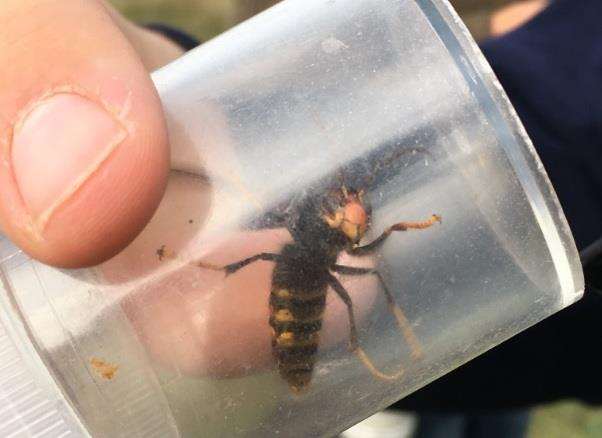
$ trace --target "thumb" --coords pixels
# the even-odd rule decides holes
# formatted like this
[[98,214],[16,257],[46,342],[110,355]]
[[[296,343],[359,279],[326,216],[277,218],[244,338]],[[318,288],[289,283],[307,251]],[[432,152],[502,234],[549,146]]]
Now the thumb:
[[44,262],[63,267],[79,267],[99,263],[117,253],[137,235],[151,217],[163,193],[167,177],[169,156],[164,122],[158,97],[141,61],[103,5],[96,1],[69,0],[55,1],[25,0],[3,0],[0,6],[0,101],[0,227],[11,239],[32,256]]

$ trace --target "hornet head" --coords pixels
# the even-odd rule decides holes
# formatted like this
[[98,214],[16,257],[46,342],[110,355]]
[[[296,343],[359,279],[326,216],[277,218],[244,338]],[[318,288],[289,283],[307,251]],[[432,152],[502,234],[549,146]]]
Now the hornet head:
[[343,185],[340,190],[332,191],[327,198],[324,208],[323,218],[330,228],[338,230],[349,242],[354,245],[358,244],[364,235],[368,228],[370,220],[370,210],[364,201],[364,193],[362,190],[358,191],[348,188]]

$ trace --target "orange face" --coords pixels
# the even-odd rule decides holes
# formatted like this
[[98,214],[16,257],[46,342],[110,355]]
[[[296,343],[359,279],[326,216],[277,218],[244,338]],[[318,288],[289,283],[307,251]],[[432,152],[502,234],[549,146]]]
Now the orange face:
[[344,187],[342,190],[342,197],[340,206],[331,214],[325,214],[324,218],[331,228],[339,229],[353,244],[357,244],[364,235],[367,229],[369,219],[362,198],[363,193],[349,193]]

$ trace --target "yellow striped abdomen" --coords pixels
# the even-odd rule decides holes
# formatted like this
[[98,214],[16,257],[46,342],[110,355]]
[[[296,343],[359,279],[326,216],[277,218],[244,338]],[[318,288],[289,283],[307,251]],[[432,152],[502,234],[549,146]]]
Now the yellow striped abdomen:
[[270,295],[270,324],[273,329],[272,347],[280,374],[294,392],[300,392],[307,388],[311,380],[316,359],[316,355],[319,343],[319,333],[321,329],[327,290],[326,286],[311,290],[305,290],[274,284]]

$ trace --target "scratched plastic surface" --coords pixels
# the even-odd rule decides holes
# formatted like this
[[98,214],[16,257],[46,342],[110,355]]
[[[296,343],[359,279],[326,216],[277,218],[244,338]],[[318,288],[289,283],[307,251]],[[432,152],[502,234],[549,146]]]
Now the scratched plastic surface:
[[[198,49],[153,75],[166,110],[172,144],[172,174],[163,204],[148,228],[126,251],[99,268],[79,271],[60,271],[32,262],[2,240],[2,305],[9,310],[3,323],[23,328],[21,337],[30,337],[41,361],[29,365],[55,383],[43,387],[48,399],[59,398],[65,406],[50,405],[67,417],[75,414],[91,435],[116,437],[225,436],[332,436],[580,298],[584,283],[572,238],[544,171],[510,105],[478,50],[448,5],[440,0],[288,0]],[[273,262],[259,261],[228,277],[198,266],[198,262],[222,265],[262,252],[277,252],[290,236],[274,219],[278,213],[296,214],[290,201],[319,180],[339,181],[365,188],[374,210],[367,243],[394,222],[426,220],[435,212],[444,220],[428,229],[394,233],[374,256],[358,260],[345,255],[340,263],[377,267],[406,316],[423,354],[413,356],[408,339],[401,333],[374,278],[339,277],[352,296],[361,346],[381,371],[391,373],[403,366],[404,374],[392,382],[377,379],[348,348],[347,309],[334,293],[329,293],[313,379],[306,393],[295,396],[278,374],[271,353],[268,298]]]

